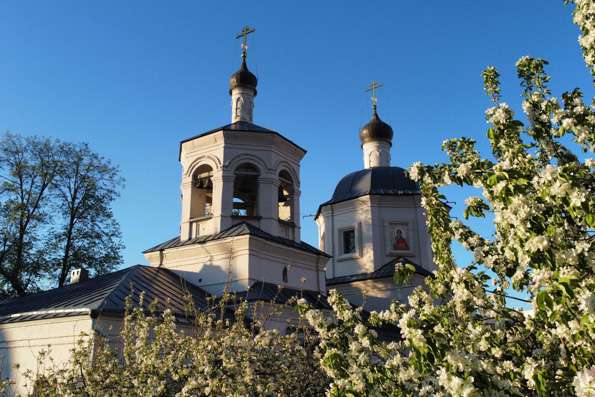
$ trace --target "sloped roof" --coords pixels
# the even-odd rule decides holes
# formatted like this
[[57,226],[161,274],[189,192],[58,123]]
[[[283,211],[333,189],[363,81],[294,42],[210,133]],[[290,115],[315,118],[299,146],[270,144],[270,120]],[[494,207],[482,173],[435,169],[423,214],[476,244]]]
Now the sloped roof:
[[287,138],[278,132],[274,131],[247,121],[238,121],[233,123],[222,126],[199,134],[183,140],[180,143],[180,155],[181,157],[182,144],[189,141],[215,133],[221,131],[231,131],[246,132],[266,134],[270,134],[275,135],[279,137],[305,153],[308,151]]
[[415,267],[415,273],[425,277],[433,276],[433,273],[409,260],[408,258],[398,257],[391,260],[376,270],[372,272],[349,275],[336,277],[327,279],[325,283],[329,286],[367,280],[393,277],[395,270],[395,264],[399,262],[411,264]]
[[327,301],[325,296],[318,292],[314,291],[293,289],[262,281],[257,281],[251,285],[249,289],[245,291],[235,293],[235,297],[240,300],[244,300],[248,302],[261,301],[265,301],[280,304],[286,304],[293,298],[303,298],[311,305],[316,308],[325,309],[330,309],[330,306]]
[[200,236],[187,240],[182,241],[179,236],[173,238],[143,251],[143,253],[147,253],[195,244],[202,244],[211,241],[246,235],[251,235],[269,241],[292,248],[327,257],[331,257],[328,254],[302,241],[298,242],[297,241],[273,235],[247,222],[243,221],[232,226],[216,234]]
[[100,314],[124,314],[126,297],[131,296],[134,305],[140,305],[140,293],[144,291],[143,308],[148,309],[149,304],[155,300],[159,301],[157,310],[168,308],[178,316],[184,316],[186,312],[186,302],[184,298],[187,294],[191,294],[197,309],[207,309],[208,293],[195,285],[188,283],[172,271],[162,268],[137,265],[74,284],[22,297],[11,299],[0,303],[0,323],[23,321],[78,315],[87,313],[93,316]]

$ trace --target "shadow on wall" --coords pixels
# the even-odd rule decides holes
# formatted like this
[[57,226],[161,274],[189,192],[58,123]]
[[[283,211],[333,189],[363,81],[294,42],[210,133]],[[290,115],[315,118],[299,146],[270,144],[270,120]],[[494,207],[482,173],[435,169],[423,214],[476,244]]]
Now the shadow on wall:
[[[13,379],[18,371],[15,367],[17,363],[13,362],[14,359],[8,347],[4,330],[0,328],[0,354],[1,376],[1,380],[9,379]],[[15,394],[11,387],[7,387],[6,389],[1,390],[1,396],[11,396]]]
[[357,306],[363,306],[365,310],[370,311],[374,310],[379,311],[387,309],[394,300],[396,300],[404,304],[408,303],[408,298],[411,293],[416,287],[424,285],[424,277],[415,274],[406,285],[399,285],[391,277],[353,282],[349,284],[342,284],[330,287],[330,289],[337,289],[341,294],[347,298],[349,302]]
[[247,280],[237,281],[237,277],[232,271],[226,272],[218,265],[209,263],[201,265],[203,266],[197,271],[189,271],[174,269],[169,269],[179,275],[183,278],[196,286],[201,288],[211,294],[220,296],[226,289],[231,292],[246,288],[247,284],[243,285],[242,281],[248,282]]

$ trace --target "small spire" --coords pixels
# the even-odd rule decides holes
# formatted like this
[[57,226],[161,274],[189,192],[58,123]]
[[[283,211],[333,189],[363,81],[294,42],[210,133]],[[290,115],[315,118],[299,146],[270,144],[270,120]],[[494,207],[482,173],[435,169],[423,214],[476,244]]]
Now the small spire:
[[379,83],[374,80],[373,79],[370,85],[365,91],[366,92],[370,92],[372,93],[371,97],[372,105],[372,111],[373,115],[377,117],[377,104],[378,100],[376,94],[376,89],[383,87],[383,83]]
[[247,38],[248,34],[254,33],[256,29],[249,27],[247,24],[246,26],[242,28],[241,32],[236,35],[236,39],[242,38],[242,42],[241,46],[242,50],[242,67],[244,67],[246,62],[247,50],[248,46],[247,45]]

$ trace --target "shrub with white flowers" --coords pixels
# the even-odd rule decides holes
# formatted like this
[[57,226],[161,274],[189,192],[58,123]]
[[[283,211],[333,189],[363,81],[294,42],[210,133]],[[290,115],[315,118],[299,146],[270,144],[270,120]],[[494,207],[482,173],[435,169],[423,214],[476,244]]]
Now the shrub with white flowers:
[[68,363],[64,367],[52,365],[50,353],[40,354],[38,369],[25,374],[33,386],[30,391],[32,396],[247,396],[322,396],[328,385],[328,379],[320,368],[319,358],[315,352],[315,337],[303,322],[295,325],[296,332],[284,336],[275,330],[266,330],[262,322],[267,319],[253,314],[259,310],[251,309],[244,301],[231,313],[226,310],[223,303],[208,311],[189,310],[190,322],[182,324],[169,310],[144,312],[140,307],[130,305],[118,338],[114,340],[107,340],[98,335],[93,338],[81,338]]
[[[337,318],[336,322],[321,321],[315,310],[307,310],[307,317],[321,335],[322,366],[332,380],[328,396],[509,396],[568,396],[595,396],[595,252],[593,243],[595,223],[595,187],[594,160],[585,157],[592,155],[595,142],[595,114],[593,106],[586,105],[579,89],[562,94],[561,102],[550,94],[545,60],[523,56],[515,65],[523,90],[525,122],[516,118],[513,109],[501,100],[498,71],[491,66],[483,72],[485,90],[495,104],[485,112],[489,128],[487,132],[493,154],[488,158],[480,156],[472,139],[463,138],[444,141],[443,148],[449,156],[449,162],[433,165],[413,164],[409,172],[411,178],[419,182],[437,271],[409,296],[408,304],[393,303],[388,310],[373,313],[365,321],[361,309],[354,309],[335,291],[328,296]],[[448,185],[469,186],[481,190],[483,197],[470,197],[465,203],[464,218],[493,215],[493,234],[491,238],[482,237],[462,221],[453,219],[439,188]],[[577,1],[574,17],[583,35],[580,40],[587,63],[593,72],[595,48],[595,1]],[[531,314],[509,307],[505,297],[512,289],[529,297],[532,307]],[[465,268],[458,267],[450,250],[454,240],[473,254],[473,263]],[[401,340],[391,342],[379,340],[373,329],[387,325],[400,327]],[[407,269],[401,265],[396,268],[397,277]]]

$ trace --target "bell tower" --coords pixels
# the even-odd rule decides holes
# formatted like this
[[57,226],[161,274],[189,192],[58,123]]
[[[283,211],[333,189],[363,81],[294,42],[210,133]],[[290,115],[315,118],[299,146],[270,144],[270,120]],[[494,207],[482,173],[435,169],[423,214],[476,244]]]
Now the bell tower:
[[246,27],[235,38],[242,38],[242,62],[239,70],[232,74],[229,80],[229,92],[231,97],[232,123],[181,142],[180,159],[183,169],[181,188],[182,196],[182,211],[180,235],[181,241],[217,233],[239,222],[248,222],[269,233],[300,241],[300,211],[299,206],[300,188],[300,163],[306,151],[276,132],[253,124],[253,108],[258,80],[247,67],[247,35],[254,32],[254,28]]
[[236,37],[242,39],[242,60],[240,68],[229,78],[229,93],[231,97],[231,123],[196,135],[180,143],[179,160],[182,166],[181,191],[181,215],[179,236],[144,251],[146,259],[154,266],[162,266],[175,271],[192,283],[217,295],[226,289],[239,292],[249,290],[256,283],[267,283],[289,289],[325,292],[324,267],[328,259],[327,254],[301,241],[300,232],[300,164],[307,151],[279,133],[253,123],[253,105],[258,81],[247,66],[247,36],[256,30],[246,26]]

